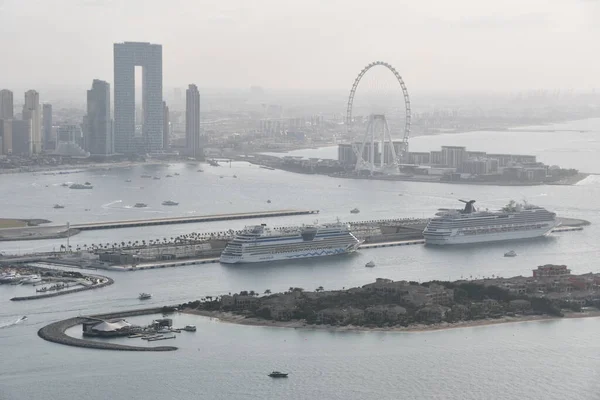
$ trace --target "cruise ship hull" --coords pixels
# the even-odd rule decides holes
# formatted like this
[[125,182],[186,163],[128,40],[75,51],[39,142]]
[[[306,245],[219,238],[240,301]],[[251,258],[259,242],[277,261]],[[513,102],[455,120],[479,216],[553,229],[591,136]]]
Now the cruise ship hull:
[[446,245],[469,244],[487,242],[494,242],[515,240],[530,239],[545,236],[551,233],[557,224],[553,223],[547,226],[537,229],[518,231],[490,233],[473,235],[455,234],[451,234],[446,236],[432,235],[424,234],[426,245]]
[[225,264],[248,263],[266,262],[298,259],[320,257],[354,253],[358,248],[361,242],[344,247],[321,249],[308,249],[285,253],[271,254],[244,254],[241,256],[225,255],[221,255],[220,262]]

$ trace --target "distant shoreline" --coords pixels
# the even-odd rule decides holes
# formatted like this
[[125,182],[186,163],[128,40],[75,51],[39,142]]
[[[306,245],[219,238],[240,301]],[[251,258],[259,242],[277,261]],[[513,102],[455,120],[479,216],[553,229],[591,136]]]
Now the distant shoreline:
[[[161,165],[173,163],[173,161],[154,160],[150,161],[129,161],[110,163],[71,164],[40,166],[22,167],[15,169],[0,169],[0,175],[7,174],[15,174],[26,173],[41,174],[54,172],[58,175],[69,175],[78,173],[84,170],[97,169],[127,168],[142,165]],[[67,171],[67,173],[60,174],[59,171]],[[185,161],[177,161],[182,163]]]
[[563,317],[558,317],[546,315],[527,315],[515,317],[510,317],[506,316],[495,319],[489,319],[462,321],[454,323],[441,323],[428,325],[424,324],[417,324],[406,327],[399,326],[387,327],[377,327],[355,326],[351,325],[341,326],[308,324],[302,320],[283,321],[267,320],[255,318],[249,318],[228,312],[184,309],[180,312],[184,313],[196,315],[217,319],[222,322],[242,325],[255,326],[299,329],[332,331],[339,332],[391,332],[420,333],[444,330],[487,326],[514,323],[541,321],[580,318],[593,318],[600,317],[600,310],[584,312],[572,312],[568,313]]

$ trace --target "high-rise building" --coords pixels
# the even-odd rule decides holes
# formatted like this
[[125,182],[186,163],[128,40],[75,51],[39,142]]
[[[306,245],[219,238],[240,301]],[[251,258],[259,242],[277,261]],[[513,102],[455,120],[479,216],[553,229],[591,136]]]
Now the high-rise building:
[[44,148],[47,149],[53,148],[52,143],[53,145],[54,139],[52,136],[52,104],[43,104],[43,119],[42,123],[43,127],[43,140]]
[[200,155],[200,95],[197,86],[191,83],[186,91],[186,146],[191,155],[195,157]]
[[[150,152],[154,152],[163,148],[163,141],[162,49],[161,45],[139,42],[114,43],[114,147],[116,152],[128,154]],[[142,101],[143,115],[141,136],[135,136],[135,66],[142,66]]]
[[2,139],[2,144],[0,147],[0,154],[7,155],[12,154],[13,149],[12,138],[12,133],[13,119],[0,119],[0,136]]
[[25,120],[12,120],[12,154],[26,156],[32,155],[32,136],[31,119],[27,119]]
[[92,84],[92,88],[87,91],[87,113],[84,124],[85,148],[91,155],[109,155],[114,153],[111,121],[110,114],[110,84],[104,81],[95,79]]
[[166,103],[167,102],[163,101],[163,149],[166,149],[165,150],[169,148],[170,133],[169,114],[169,108]]
[[25,91],[25,100],[21,119],[30,121],[31,136],[31,154],[39,154],[42,149],[41,118],[41,109],[39,99],[39,93],[34,90]]
[[5,89],[0,90],[0,119],[14,119],[14,108],[13,95],[12,91]]

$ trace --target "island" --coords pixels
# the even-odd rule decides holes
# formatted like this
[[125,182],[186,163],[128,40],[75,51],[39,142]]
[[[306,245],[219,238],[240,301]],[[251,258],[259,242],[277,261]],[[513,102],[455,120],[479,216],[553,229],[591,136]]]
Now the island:
[[224,321],[245,324],[283,327],[370,330],[428,330],[550,318],[600,316],[600,274],[573,275],[565,265],[545,265],[537,268],[530,277],[517,276],[510,278],[494,277],[453,281],[409,282],[378,278],[375,282],[348,289],[327,291],[321,286],[310,292],[293,286],[283,293],[272,293],[268,290],[260,297],[257,292],[249,291],[213,297],[207,296],[199,300],[179,305],[179,311],[217,318]]

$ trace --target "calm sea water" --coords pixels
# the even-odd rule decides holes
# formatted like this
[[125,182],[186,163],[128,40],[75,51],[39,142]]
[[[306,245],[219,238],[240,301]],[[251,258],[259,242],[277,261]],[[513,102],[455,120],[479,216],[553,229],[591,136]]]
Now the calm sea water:
[[[34,175],[0,175],[2,216],[47,218],[57,223],[140,218],[193,213],[204,214],[290,208],[320,209],[319,221],[430,216],[437,208],[456,206],[456,198],[473,198],[483,207],[500,207],[511,199],[525,199],[556,211],[563,216],[587,219],[594,224],[580,232],[571,232],[527,242],[441,249],[416,246],[370,250],[346,257],[258,265],[226,266],[213,264],[128,273],[107,272],[117,283],[103,289],[33,302],[10,302],[11,297],[32,293],[33,288],[0,285],[0,399],[71,398],[192,398],[213,399],[280,398],[367,399],[515,399],[596,399],[600,386],[598,376],[600,319],[562,320],[459,329],[427,333],[335,332],[240,326],[189,315],[175,316],[175,325],[197,324],[197,333],[180,333],[172,343],[181,349],[173,353],[139,354],[78,349],[49,343],[37,338],[37,330],[47,323],[75,315],[189,301],[204,296],[246,290],[284,290],[291,286],[337,288],[366,284],[378,277],[415,280],[454,279],[467,276],[528,275],[538,264],[565,263],[576,273],[598,271],[600,178],[590,177],[576,186],[498,187],[397,182],[355,181],[266,170],[235,162],[231,168],[202,166],[204,173],[197,173],[198,166],[141,167],[58,176]],[[432,149],[448,143],[501,152],[517,151],[536,154],[544,161],[589,171],[600,171],[594,136],[600,133],[599,119],[560,125],[577,132],[563,133],[474,133],[417,138],[410,145]],[[207,232],[243,226],[244,221],[86,232],[70,239],[75,244],[151,239],[193,231]],[[57,247],[65,240],[0,243],[0,251],[19,252]],[[278,225],[313,222],[315,215],[262,221]],[[60,186],[63,181],[90,182],[96,187],[90,191],[69,190]],[[292,373],[287,380],[272,380],[265,375],[275,368]],[[144,304],[136,298],[140,291],[152,292],[153,298]],[[179,207],[163,207],[159,203],[169,199],[181,202]],[[502,253],[513,248],[519,256],[507,260]],[[129,207],[139,201],[151,206],[144,210]],[[143,173],[160,176],[160,181],[139,178]],[[131,318],[134,322],[149,323],[152,316]],[[53,210],[53,203],[65,203],[66,209]],[[28,321],[13,324],[21,315],[28,315]],[[355,206],[362,211],[357,216],[348,212]],[[363,268],[372,259],[377,268]],[[512,147],[511,134],[521,142]],[[81,335],[76,328],[68,333]]]

